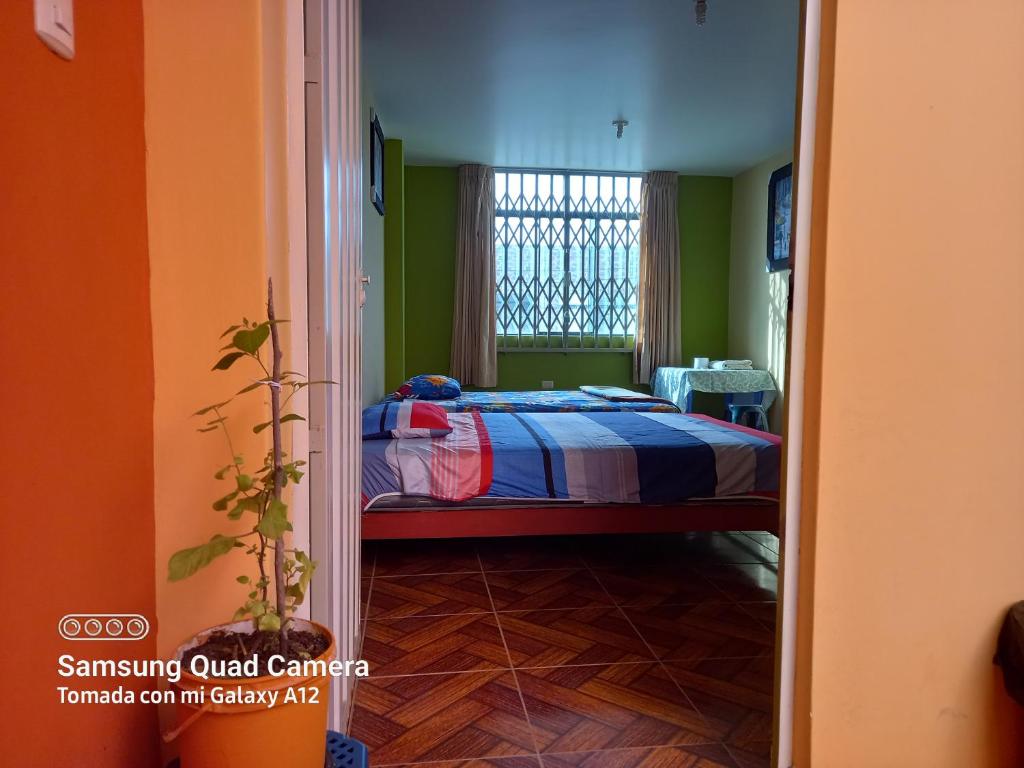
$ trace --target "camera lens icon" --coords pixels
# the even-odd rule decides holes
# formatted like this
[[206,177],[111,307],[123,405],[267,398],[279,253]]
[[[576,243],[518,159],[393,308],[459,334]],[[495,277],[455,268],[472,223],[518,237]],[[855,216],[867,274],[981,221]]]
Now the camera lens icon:
[[58,632],[63,639],[77,641],[110,641],[123,640],[127,641],[140,640],[148,635],[150,627],[148,620],[140,614],[69,614],[61,618],[58,624]]
[[64,638],[76,637],[81,632],[82,628],[81,623],[76,619],[72,617],[68,617],[62,620],[60,628],[60,633]]
[[131,619],[127,622],[127,633],[133,638],[141,638],[148,634],[148,622],[144,619],[140,617]]

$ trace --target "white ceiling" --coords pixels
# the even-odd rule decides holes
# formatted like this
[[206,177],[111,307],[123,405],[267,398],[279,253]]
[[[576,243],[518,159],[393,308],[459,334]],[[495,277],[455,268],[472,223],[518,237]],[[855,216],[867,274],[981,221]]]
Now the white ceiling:
[[[417,165],[479,162],[497,165],[605,170],[675,170],[680,172],[733,175],[792,145],[799,0],[709,0],[706,26],[695,26],[693,0],[368,0],[363,4],[364,76],[386,136],[403,139],[406,161]],[[611,121],[620,116],[630,120],[623,138],[617,141]]]

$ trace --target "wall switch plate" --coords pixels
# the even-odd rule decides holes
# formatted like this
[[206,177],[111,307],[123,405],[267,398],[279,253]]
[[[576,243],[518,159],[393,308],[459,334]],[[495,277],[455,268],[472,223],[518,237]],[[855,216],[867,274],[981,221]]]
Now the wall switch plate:
[[554,382],[551,380],[542,380],[541,384],[542,388],[546,390],[550,390],[554,389]]
[[34,23],[36,33],[49,48],[60,57],[70,60],[74,57],[75,50],[73,8],[73,0],[34,0]]

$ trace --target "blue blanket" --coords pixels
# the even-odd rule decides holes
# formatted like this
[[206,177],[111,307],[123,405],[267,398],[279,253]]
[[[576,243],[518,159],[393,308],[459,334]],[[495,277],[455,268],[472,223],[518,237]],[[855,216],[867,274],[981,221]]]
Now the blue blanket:
[[518,413],[621,411],[657,412],[678,412],[679,408],[670,401],[637,393],[644,400],[619,401],[577,390],[542,390],[538,391],[486,391],[462,392],[461,396],[451,399],[429,401],[451,412]]
[[596,412],[588,413],[454,413],[448,417],[454,431],[446,437],[367,441],[363,443],[363,506],[382,496],[398,494],[424,496],[448,502],[479,498],[661,504],[678,503],[689,499],[774,494],[778,491],[780,453],[779,438],[704,417],[674,413]]

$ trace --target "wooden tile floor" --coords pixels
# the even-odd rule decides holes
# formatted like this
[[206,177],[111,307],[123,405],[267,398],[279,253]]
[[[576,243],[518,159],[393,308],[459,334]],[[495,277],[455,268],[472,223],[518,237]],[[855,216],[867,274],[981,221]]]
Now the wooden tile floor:
[[372,766],[442,768],[756,768],[769,765],[778,540],[768,534],[719,533],[645,537],[566,537],[371,543],[364,548],[362,657],[370,663],[370,677],[358,681],[349,733],[369,746]]

